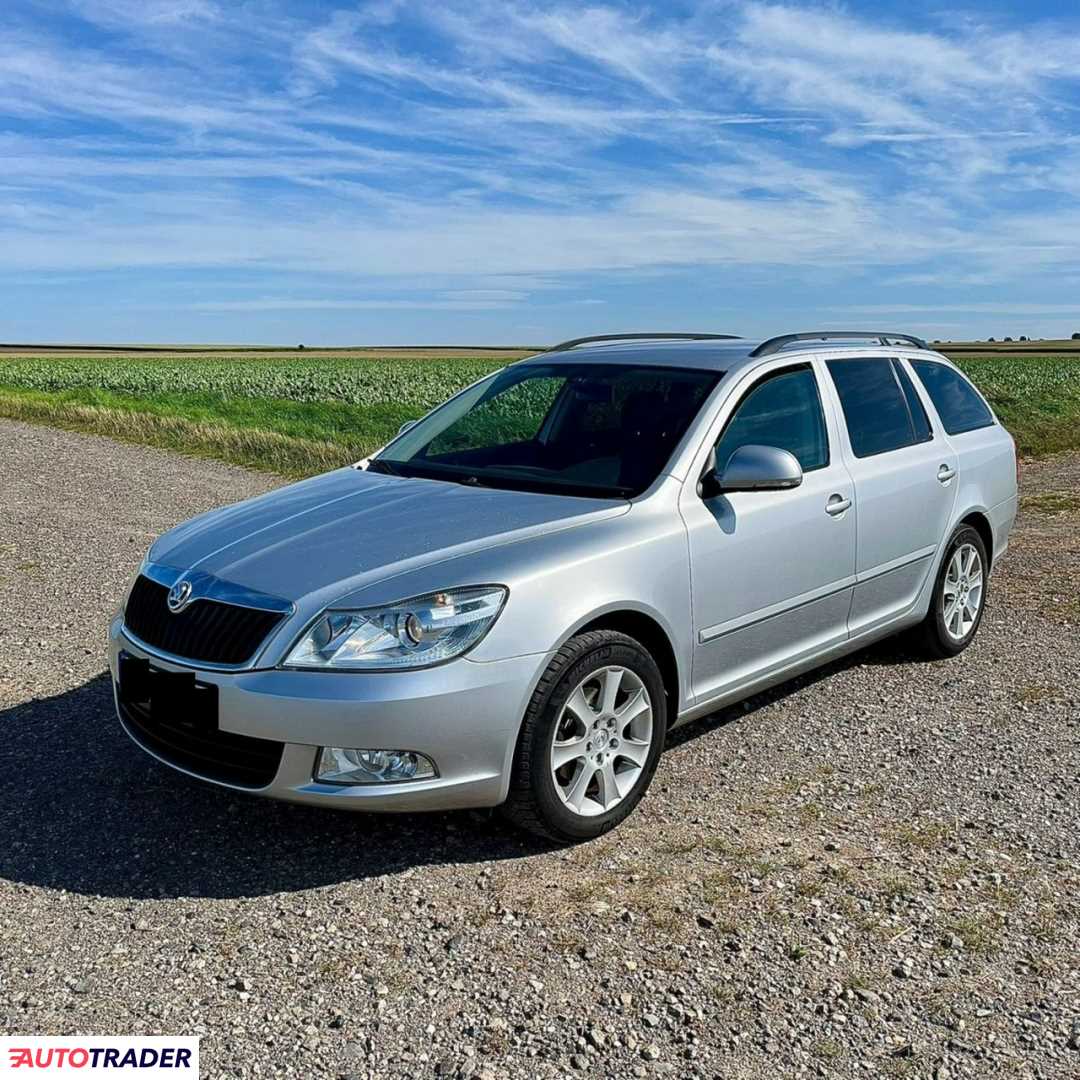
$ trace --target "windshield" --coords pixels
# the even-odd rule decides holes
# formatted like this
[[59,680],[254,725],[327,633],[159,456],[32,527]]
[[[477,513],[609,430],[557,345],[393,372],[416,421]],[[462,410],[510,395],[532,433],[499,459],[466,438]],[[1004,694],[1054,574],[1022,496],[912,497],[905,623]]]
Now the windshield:
[[722,375],[716,371],[606,364],[532,363],[508,367],[457,396],[396,439],[368,467],[374,471],[455,481],[468,484],[600,497],[628,498],[641,493],[656,479],[702,404]]

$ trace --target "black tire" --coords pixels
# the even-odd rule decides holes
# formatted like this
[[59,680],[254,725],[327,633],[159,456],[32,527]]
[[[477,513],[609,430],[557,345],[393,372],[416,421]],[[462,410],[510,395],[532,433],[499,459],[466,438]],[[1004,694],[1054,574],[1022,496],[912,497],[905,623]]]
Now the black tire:
[[[934,586],[929,610],[924,620],[914,631],[915,641],[924,653],[933,658],[949,658],[957,655],[969,646],[977,633],[987,602],[989,578],[989,563],[984,542],[978,531],[971,526],[961,525],[954,532],[948,543]],[[982,570],[982,593],[974,622],[962,639],[955,638],[948,631],[945,624],[943,600],[946,576],[955,551],[964,544],[971,544],[979,554]]]
[[[571,639],[558,651],[539,682],[526,711],[516,747],[508,799],[500,809],[503,815],[521,828],[558,843],[573,843],[597,837],[617,826],[632,812],[649,787],[664,745],[667,723],[667,701],[662,676],[652,656],[632,637],[613,631],[602,630],[583,633]],[[652,704],[652,743],[640,776],[633,789],[608,811],[585,817],[568,808],[558,794],[550,765],[550,755],[555,726],[571,693],[589,675],[600,668],[618,665],[633,671],[647,690]]]

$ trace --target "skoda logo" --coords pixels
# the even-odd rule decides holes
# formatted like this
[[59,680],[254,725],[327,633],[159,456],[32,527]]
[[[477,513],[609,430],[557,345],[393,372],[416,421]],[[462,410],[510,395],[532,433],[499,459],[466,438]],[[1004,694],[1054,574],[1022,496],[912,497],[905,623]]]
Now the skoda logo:
[[187,580],[179,580],[170,588],[167,598],[167,605],[170,612],[177,613],[183,610],[189,602],[192,592],[192,583]]

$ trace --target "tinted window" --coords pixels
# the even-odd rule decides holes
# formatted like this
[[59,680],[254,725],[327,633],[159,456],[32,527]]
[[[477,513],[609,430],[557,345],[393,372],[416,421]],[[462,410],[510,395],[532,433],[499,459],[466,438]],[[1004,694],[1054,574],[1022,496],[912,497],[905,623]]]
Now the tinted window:
[[911,445],[915,440],[911,415],[890,359],[856,358],[828,361],[827,365],[839,394],[854,455],[861,458]]
[[428,456],[475,449],[492,444],[503,445],[530,441],[537,436],[563,383],[559,378],[536,378],[517,383],[502,393],[485,399],[432,440],[427,449]]
[[922,360],[913,360],[912,365],[927,391],[940,417],[945,429],[951,436],[994,424],[993,417],[988,408],[967,380],[957,372],[943,364]]
[[808,367],[773,375],[750,391],[736,409],[716,446],[716,463],[722,469],[738,447],[750,444],[772,446],[789,451],[797,458],[803,470],[807,471],[825,466],[829,459],[827,438],[816,378]]
[[916,443],[932,440],[932,429],[924,407],[905,369],[899,361],[894,359],[893,363],[896,374],[899,380],[910,411]]
[[449,480],[474,485],[602,497],[630,497],[645,490],[657,477],[703,403],[722,375],[717,371],[613,364],[560,362],[515,364],[466,390],[395,439],[368,467],[373,470],[399,475]]

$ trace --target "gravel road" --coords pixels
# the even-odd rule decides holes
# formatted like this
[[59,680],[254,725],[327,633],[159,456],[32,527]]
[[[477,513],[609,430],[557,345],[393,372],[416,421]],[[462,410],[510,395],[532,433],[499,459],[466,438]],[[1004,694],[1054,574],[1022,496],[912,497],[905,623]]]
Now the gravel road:
[[483,814],[388,817],[351,816],[233,796],[161,768],[129,745],[114,721],[103,662],[105,622],[153,534],[199,510],[272,487],[265,475],[91,437],[0,421],[0,1033],[202,1034],[203,1071],[211,1077],[577,1076],[1077,1077],[1080,1073],[1080,820],[1080,455],[1025,467],[1026,506],[1009,555],[995,574],[978,642],[957,660],[925,664],[889,642],[676,733],[646,802],[617,833],[571,851],[547,848]]

